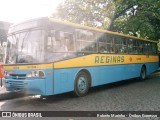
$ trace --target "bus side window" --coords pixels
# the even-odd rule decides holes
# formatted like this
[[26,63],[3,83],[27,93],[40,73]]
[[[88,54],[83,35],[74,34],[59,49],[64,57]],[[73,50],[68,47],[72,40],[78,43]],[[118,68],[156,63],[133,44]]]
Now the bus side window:
[[115,36],[112,36],[108,35],[107,38],[107,47],[108,53],[115,53],[115,48],[114,44],[115,40]]
[[122,38],[122,53],[127,54],[128,53],[127,40],[126,38]]
[[124,40],[126,39],[122,39],[124,38],[120,36],[116,36],[115,39],[116,53],[124,53],[125,52],[124,47],[126,47],[124,43],[125,43]]
[[101,53],[107,53],[107,50],[105,42],[105,36],[104,38],[105,34],[104,36],[105,33],[99,33],[98,38],[98,42],[99,50],[97,50]]
[[150,44],[152,45],[152,54],[157,54],[157,44],[155,43]]
[[99,51],[101,53],[114,53],[115,52],[113,44],[114,38],[110,35],[106,33],[101,33],[99,39],[98,37]]
[[65,52],[66,51],[69,52],[67,51],[72,51],[72,53],[75,49],[75,45],[73,37],[73,34],[72,33],[68,33],[62,32],[61,37],[60,35],[61,41],[61,45],[65,46],[66,48]]
[[154,55],[157,53],[156,47],[157,49],[157,47],[155,43],[148,43],[149,53],[149,54]]
[[49,52],[55,52],[59,49],[60,45],[60,37],[59,33],[60,35],[59,31],[51,30],[48,32],[48,38],[45,44],[46,44],[45,47],[45,49]]
[[135,38],[133,41],[133,52],[132,53],[134,54],[138,54],[138,42]]
[[77,51],[82,52],[89,53],[93,53],[97,52],[97,44],[96,46],[97,42],[97,36],[96,32],[90,30],[76,29],[76,47]]
[[149,53],[148,49],[148,45],[146,41],[144,41],[143,50],[144,50],[143,54],[148,55]]
[[128,52],[129,54],[133,54],[133,39],[129,38],[128,43]]

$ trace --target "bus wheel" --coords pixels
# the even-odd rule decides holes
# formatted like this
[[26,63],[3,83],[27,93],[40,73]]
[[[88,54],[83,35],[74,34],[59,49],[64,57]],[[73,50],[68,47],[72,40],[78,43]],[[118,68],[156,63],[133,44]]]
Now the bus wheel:
[[146,68],[143,66],[140,73],[140,80],[145,80],[146,78]]
[[89,77],[87,73],[82,71],[80,72],[79,72],[76,78],[74,86],[74,92],[75,96],[81,97],[82,96],[86,95],[89,89]]

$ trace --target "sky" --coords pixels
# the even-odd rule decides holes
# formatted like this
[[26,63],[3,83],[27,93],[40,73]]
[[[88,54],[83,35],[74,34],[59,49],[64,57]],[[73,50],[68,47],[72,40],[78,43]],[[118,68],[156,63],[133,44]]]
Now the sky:
[[0,0],[0,21],[10,22],[13,23],[17,23],[26,20],[39,17],[50,16],[55,10],[59,3],[66,1],[64,0]]

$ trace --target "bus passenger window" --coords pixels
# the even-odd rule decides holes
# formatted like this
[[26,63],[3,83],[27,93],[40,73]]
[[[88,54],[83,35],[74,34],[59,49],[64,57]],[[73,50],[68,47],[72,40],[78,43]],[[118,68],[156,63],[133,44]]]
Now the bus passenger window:
[[155,43],[148,43],[149,53],[149,54],[154,55],[157,53],[156,47],[157,49],[157,47]]
[[143,54],[148,55],[149,53],[148,49],[148,45],[146,41],[144,41],[143,50],[144,50]]
[[101,46],[100,51],[100,53],[107,53],[107,52],[104,46]]
[[115,40],[116,49],[115,47],[116,51],[115,49],[116,53],[128,54],[126,53],[128,53],[127,40],[126,38],[121,36],[117,36]]
[[58,51],[58,50],[60,46],[60,41],[58,35],[59,37],[59,31],[52,30],[48,32],[48,38],[46,42],[45,43],[45,50],[48,52],[54,52]]
[[62,44],[66,47],[66,51],[74,51],[75,47],[73,36],[73,34],[69,33],[63,33],[64,36],[60,38],[62,38],[62,41],[60,42],[64,42],[60,44]]
[[120,36],[116,36],[115,41],[115,45],[116,53],[122,53],[122,38]]
[[109,53],[115,53],[114,48],[112,47],[109,48]]
[[66,38],[61,38],[60,45],[58,52],[68,52],[68,41],[67,43],[68,39],[69,38],[64,37]]
[[143,52],[143,51],[142,47],[143,49],[142,44],[143,46],[142,42],[144,41],[137,41],[138,50],[137,48],[138,52],[138,54],[142,54]]
[[151,44],[152,48],[152,54],[155,54],[153,55],[157,54],[157,44],[155,43],[153,43]]
[[134,39],[129,39],[128,42],[128,50],[129,54],[135,54],[135,49],[136,51],[135,46]]
[[97,40],[97,34],[93,31],[90,30],[76,29],[76,49],[80,52],[93,53],[97,52],[97,44],[96,46],[97,42],[96,44]]

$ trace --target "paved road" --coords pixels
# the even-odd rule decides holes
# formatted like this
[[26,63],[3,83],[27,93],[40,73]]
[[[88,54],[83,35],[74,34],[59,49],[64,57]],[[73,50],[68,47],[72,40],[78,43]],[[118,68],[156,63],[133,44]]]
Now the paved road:
[[[93,88],[90,91],[87,96],[83,97],[73,97],[70,93],[53,96],[46,98],[39,98],[39,96],[29,96],[19,95],[22,96],[18,98],[13,97],[14,99],[1,100],[0,103],[0,110],[3,111],[10,111],[14,110],[21,111],[160,111],[160,72],[158,72],[153,74],[145,81],[140,81],[136,79],[133,79],[128,81],[124,81],[116,83]],[[62,118],[68,120],[74,120],[81,119],[83,118]],[[120,118],[123,120],[127,120],[127,118]],[[61,118],[57,118],[55,119],[61,120]],[[92,118],[86,118],[89,119],[94,119]]]

